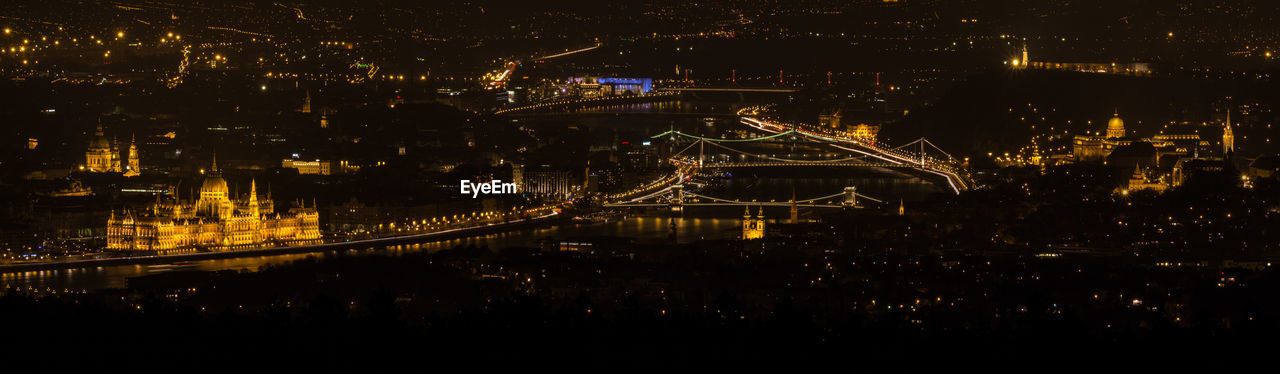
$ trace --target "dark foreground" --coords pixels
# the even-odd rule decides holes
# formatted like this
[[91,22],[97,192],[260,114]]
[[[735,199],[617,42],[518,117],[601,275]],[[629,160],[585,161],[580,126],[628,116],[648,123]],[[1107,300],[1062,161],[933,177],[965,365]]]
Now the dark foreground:
[[313,259],[254,272],[181,272],[131,279],[127,290],[33,295],[11,291],[0,299],[0,320],[5,322],[2,354],[7,367],[36,367],[47,370],[92,369],[158,371],[207,371],[211,370],[380,372],[403,365],[415,373],[463,365],[475,368],[528,364],[575,368],[785,365],[826,362],[854,370],[882,366],[908,370],[930,366],[1095,365],[1114,358],[1133,366],[1166,365],[1180,357],[1235,361],[1261,358],[1278,332],[1277,273],[1269,266],[1252,270],[1207,263],[1177,267],[1154,266],[1141,258],[936,255],[886,255],[811,249],[783,240],[765,243],[711,242],[675,246],[641,247],[622,244],[592,253],[507,249],[459,248],[431,254]]

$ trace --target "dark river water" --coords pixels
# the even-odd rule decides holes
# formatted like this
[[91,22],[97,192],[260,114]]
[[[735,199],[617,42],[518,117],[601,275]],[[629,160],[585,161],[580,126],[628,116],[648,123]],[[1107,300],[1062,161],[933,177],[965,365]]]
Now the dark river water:
[[[285,254],[227,259],[212,259],[160,265],[118,265],[71,269],[0,273],[0,286],[60,290],[78,290],[125,287],[128,278],[181,270],[199,270],[208,271],[233,270],[254,271],[264,266],[284,264],[309,257],[333,257],[379,255],[395,256],[472,245],[494,249],[519,246],[539,247],[541,243],[588,237],[613,237],[631,239],[639,243],[667,242],[671,221],[675,218],[679,242],[688,242],[704,239],[736,238],[740,235],[742,208],[689,208],[682,218],[636,215],[614,222],[598,224],[561,224],[535,228],[525,228],[499,233],[449,240],[305,254]],[[838,193],[847,186],[857,186],[859,193],[879,198],[895,206],[898,200],[918,200],[943,190],[930,182],[911,175],[885,170],[828,170],[820,168],[800,168],[793,170],[735,170],[732,176],[719,182],[719,186],[699,192],[709,196],[732,199],[767,201],[787,201],[793,194],[800,200]],[[616,108],[620,112],[644,111],[697,113],[691,117],[639,116],[582,118],[583,122],[591,125],[616,126],[648,132],[662,131],[671,126],[689,127],[706,126],[711,119],[700,116],[707,111],[733,112],[730,105],[697,106],[667,103],[648,105],[641,104]],[[770,219],[788,217],[788,207],[771,207],[764,211]],[[732,121],[720,119],[713,127],[732,127]],[[802,215],[809,213],[808,208],[801,208]],[[539,121],[532,116],[525,121]]]

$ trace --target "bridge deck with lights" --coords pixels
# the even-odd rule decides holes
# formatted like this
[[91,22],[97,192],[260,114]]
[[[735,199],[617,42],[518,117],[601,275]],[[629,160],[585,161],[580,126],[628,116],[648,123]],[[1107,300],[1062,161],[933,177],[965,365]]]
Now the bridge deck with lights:
[[[666,138],[674,143],[684,140],[691,140],[688,145],[668,158],[669,163],[678,166],[678,171],[646,186],[624,193],[606,197],[605,207],[670,207],[675,211],[687,207],[720,206],[780,206],[826,208],[863,208],[865,200],[883,205],[882,200],[857,193],[856,186],[851,186],[837,194],[802,200],[759,202],[722,199],[685,191],[684,184],[691,176],[705,169],[772,167],[816,167],[903,168],[918,170],[944,179],[947,187],[956,193],[971,188],[972,184],[963,168],[958,165],[954,158],[939,149],[926,139],[922,138],[898,147],[890,148],[871,141],[841,137],[766,121],[753,116],[759,108],[745,108],[738,113],[741,122],[750,127],[771,134],[753,138],[710,138],[683,133],[675,129],[650,137],[656,139]],[[792,159],[743,151],[730,146],[730,144],[776,144],[780,142],[805,142],[829,147],[853,155],[848,157],[820,159]],[[740,160],[732,161],[716,155],[709,161],[705,150],[708,146],[730,153]],[[930,155],[928,146],[941,156]],[[698,150],[695,156],[690,151],[696,146]],[[912,147],[919,151],[911,152]]]
[[[608,208],[645,207],[669,207],[675,210],[682,210],[687,207],[718,207],[751,206],[825,208],[866,208],[866,201],[878,204],[885,204],[882,200],[858,193],[853,186],[847,187],[841,192],[835,194],[805,199],[797,199],[780,202],[775,200],[770,202],[732,200],[708,196],[686,191],[683,183],[678,183],[645,195],[622,201],[608,202],[603,205]],[[687,178],[680,177],[681,182]]]
[[[692,135],[673,130],[653,136],[657,138],[667,137],[671,140],[684,139],[693,140],[688,146],[672,155],[671,162],[678,165],[687,165],[697,168],[776,167],[792,167],[815,166],[900,168],[918,170],[944,179],[947,187],[956,193],[971,188],[972,184],[963,168],[959,166],[955,159],[939,149],[926,139],[922,138],[898,147],[890,148],[871,141],[834,136],[803,129],[799,126],[787,126],[770,122],[740,113],[742,123],[772,135],[743,139],[718,139]],[[790,159],[749,152],[733,148],[729,144],[775,142],[785,139],[818,144],[855,155],[841,159],[812,160]],[[744,160],[734,161],[707,160],[705,149],[709,146],[731,153]],[[685,155],[695,146],[699,147],[697,156]],[[939,155],[928,154],[930,149]]]

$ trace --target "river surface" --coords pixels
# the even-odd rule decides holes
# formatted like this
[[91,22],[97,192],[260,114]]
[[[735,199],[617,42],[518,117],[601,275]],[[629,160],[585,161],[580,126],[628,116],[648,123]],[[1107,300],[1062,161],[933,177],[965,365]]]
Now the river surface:
[[[533,228],[525,228],[499,233],[448,240],[399,245],[299,254],[285,254],[235,258],[190,261],[173,264],[110,265],[85,268],[0,273],[0,284],[5,287],[30,288],[41,290],[76,290],[126,287],[127,278],[181,270],[218,271],[222,270],[255,271],[264,266],[285,264],[310,257],[328,258],[350,256],[383,255],[395,256],[414,253],[433,252],[458,246],[474,246],[496,249],[521,246],[538,247],[544,242],[577,238],[605,236],[636,239],[640,243],[667,242],[671,217],[631,217],[624,220],[601,224],[573,224],[569,223]],[[735,230],[741,222],[735,218],[678,218],[677,222],[678,238],[681,242],[723,238],[739,235]]]
[[[660,243],[669,241],[671,220],[676,220],[677,240],[684,243],[700,240],[735,238],[740,235],[742,208],[725,208],[689,207],[681,218],[672,218],[656,213],[634,215],[622,220],[598,224],[559,224],[456,239],[395,246],[372,246],[368,248],[301,254],[284,254],[237,258],[197,260],[172,264],[96,266],[86,268],[0,273],[0,286],[46,290],[80,290],[126,287],[128,278],[184,270],[217,271],[255,271],[264,266],[280,265],[311,257],[328,258],[350,256],[384,255],[393,256],[434,251],[461,246],[487,247],[494,250],[510,247],[540,247],[547,243],[594,237],[627,238],[638,243]],[[898,200],[914,201],[942,191],[940,187],[912,175],[886,170],[833,170],[821,168],[797,168],[784,170],[754,169],[734,170],[731,175],[698,192],[708,196],[746,201],[787,201],[793,196],[800,200],[840,193],[846,186],[856,186],[859,193],[879,198],[888,204],[877,209],[895,208]],[[630,105],[614,109],[624,113],[649,110],[671,113],[700,113],[688,118],[671,118],[660,116],[625,116],[584,119],[580,123],[590,126],[614,126],[652,133],[669,126],[696,127],[711,131],[735,125],[721,118],[714,124],[698,115],[708,111],[731,112],[729,106],[705,107],[665,103],[652,105]],[[765,208],[765,216],[771,219],[788,217],[787,207]],[[801,215],[812,215],[818,208],[801,208]],[[524,119],[533,122],[553,119],[545,117]]]

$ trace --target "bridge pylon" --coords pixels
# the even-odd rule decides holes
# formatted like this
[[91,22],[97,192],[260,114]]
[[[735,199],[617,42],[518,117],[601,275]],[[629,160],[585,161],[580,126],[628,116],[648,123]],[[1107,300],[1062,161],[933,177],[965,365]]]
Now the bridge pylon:
[[844,199],[842,205],[847,208],[854,208],[858,206],[857,197],[856,186],[849,186],[845,188],[843,193]]
[[685,199],[684,188],[683,184],[676,184],[671,187],[672,191],[672,199],[670,205],[672,213],[682,213],[683,209],[683,204]]
[[699,150],[698,167],[700,168],[703,166],[705,157],[705,153],[704,148],[705,144],[705,140],[701,139],[698,140],[699,146]]

